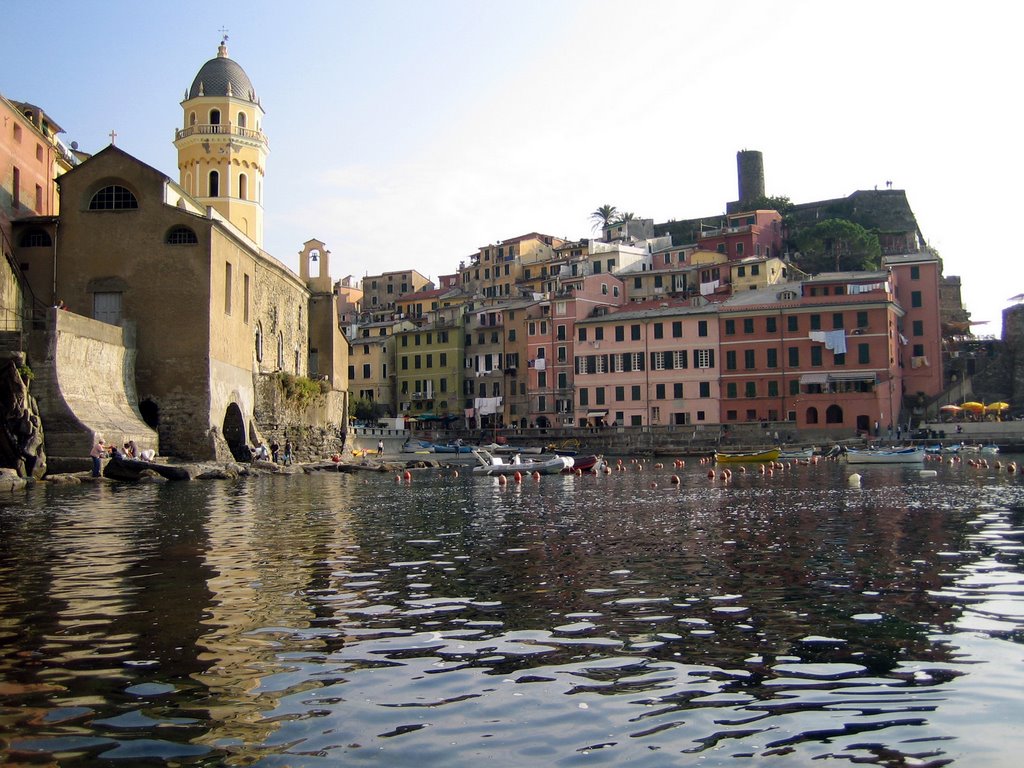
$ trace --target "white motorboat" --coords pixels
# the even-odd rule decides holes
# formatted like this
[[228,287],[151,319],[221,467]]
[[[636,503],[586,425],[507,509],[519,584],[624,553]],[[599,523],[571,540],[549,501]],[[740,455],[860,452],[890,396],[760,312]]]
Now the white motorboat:
[[557,456],[548,459],[528,460],[524,461],[517,455],[507,462],[483,449],[476,449],[473,453],[481,464],[472,470],[474,474],[494,476],[503,475],[513,475],[518,472],[524,475],[536,472],[540,474],[556,474],[573,467],[574,461],[573,457]]

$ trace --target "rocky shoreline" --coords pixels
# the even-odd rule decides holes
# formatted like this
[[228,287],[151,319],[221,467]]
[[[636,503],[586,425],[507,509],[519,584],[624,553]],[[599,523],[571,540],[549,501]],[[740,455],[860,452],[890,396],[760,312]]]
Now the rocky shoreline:
[[40,482],[61,485],[106,482],[155,483],[201,480],[235,480],[245,477],[277,475],[299,475],[323,472],[340,472],[345,473],[366,472],[391,473],[417,469],[436,469],[443,466],[440,461],[419,459],[404,462],[365,458],[357,462],[329,460],[289,465],[257,460],[250,463],[224,462],[149,462],[119,457],[113,457],[105,462],[101,477],[93,477],[90,471],[71,472],[50,474],[38,480],[22,477],[13,469],[0,469],[0,491],[14,491],[26,488],[29,484]]

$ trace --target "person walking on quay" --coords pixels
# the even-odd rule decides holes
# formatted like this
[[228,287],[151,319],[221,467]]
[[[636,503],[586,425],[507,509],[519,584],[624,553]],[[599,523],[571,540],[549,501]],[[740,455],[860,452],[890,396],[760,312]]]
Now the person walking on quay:
[[271,459],[274,463],[278,463],[280,447],[276,439],[270,444]]
[[282,459],[285,466],[291,465],[292,461],[292,445],[290,440],[286,439]]
[[101,437],[97,437],[96,441],[93,446],[90,453],[92,460],[92,476],[98,479],[101,475],[101,460],[107,456],[105,444]]
[[381,439],[379,439],[377,445],[377,453],[378,457],[382,456],[384,451],[384,441]]

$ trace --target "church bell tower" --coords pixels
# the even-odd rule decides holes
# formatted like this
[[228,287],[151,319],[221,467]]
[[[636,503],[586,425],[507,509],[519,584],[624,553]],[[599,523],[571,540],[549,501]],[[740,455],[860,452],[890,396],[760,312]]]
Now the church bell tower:
[[181,103],[183,110],[183,127],[177,130],[174,143],[177,150],[181,187],[200,202],[215,209],[261,248],[263,244],[263,182],[269,147],[262,130],[263,110],[250,80],[240,65],[228,57],[226,35],[218,48],[217,55],[202,66]]

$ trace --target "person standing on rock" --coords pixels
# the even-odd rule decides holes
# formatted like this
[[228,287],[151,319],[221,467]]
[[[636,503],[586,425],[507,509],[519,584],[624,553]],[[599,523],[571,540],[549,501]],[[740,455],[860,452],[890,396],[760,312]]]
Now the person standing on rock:
[[102,438],[98,437],[91,450],[90,455],[92,459],[92,476],[98,479],[101,475],[101,460],[107,456],[105,445]]
[[284,450],[282,458],[283,460],[283,464],[287,466],[292,463],[292,445],[290,439],[287,439],[284,446]]
[[278,463],[280,447],[276,439],[270,444],[271,459],[274,463]]

